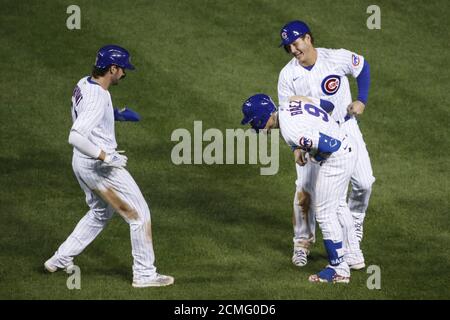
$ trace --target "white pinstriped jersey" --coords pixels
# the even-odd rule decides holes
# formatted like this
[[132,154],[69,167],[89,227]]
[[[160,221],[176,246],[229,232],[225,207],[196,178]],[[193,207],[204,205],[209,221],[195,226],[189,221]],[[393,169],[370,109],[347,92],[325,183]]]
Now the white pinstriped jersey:
[[[72,99],[72,113],[73,125],[71,129],[76,131],[88,139],[94,144],[103,150],[107,153],[113,152],[117,146],[115,137],[114,118],[114,113],[110,93],[95,82],[89,77],[83,77],[77,84],[73,92]],[[87,157],[75,148],[74,153],[82,157]]]
[[365,62],[363,57],[345,49],[334,49],[316,48],[317,52],[317,59],[311,70],[302,67],[299,62],[295,57],[281,70],[278,83],[278,93],[279,105],[287,105],[291,96],[299,95],[319,98],[330,101],[336,106],[332,116],[337,121],[343,122],[347,112],[347,107],[352,101],[350,88],[348,79],[345,75],[359,76]]
[[[313,157],[317,150],[321,133],[338,140],[342,143],[340,147],[335,153],[339,153],[347,149],[349,141],[345,132],[340,128],[338,123],[333,119],[317,104],[300,101],[295,101],[286,106],[281,106],[278,111],[279,123],[281,134],[288,145],[293,148],[302,147],[306,145],[311,148],[311,153]],[[336,142],[330,141],[331,147]]]

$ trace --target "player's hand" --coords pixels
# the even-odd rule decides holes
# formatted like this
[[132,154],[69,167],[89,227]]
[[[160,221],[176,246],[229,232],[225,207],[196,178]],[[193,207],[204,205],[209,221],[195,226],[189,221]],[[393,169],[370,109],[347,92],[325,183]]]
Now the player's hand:
[[357,100],[355,100],[347,107],[347,111],[349,115],[360,115],[364,112],[365,106],[361,101]]
[[124,153],[124,151],[115,151],[115,152],[107,154],[106,155],[104,160],[103,161],[102,165],[105,166],[118,168],[122,168],[126,166],[128,158],[124,155],[120,153]]
[[307,152],[305,150],[299,149],[295,149],[294,152],[295,161],[298,165],[302,166],[306,165],[307,161],[308,161],[306,156]]

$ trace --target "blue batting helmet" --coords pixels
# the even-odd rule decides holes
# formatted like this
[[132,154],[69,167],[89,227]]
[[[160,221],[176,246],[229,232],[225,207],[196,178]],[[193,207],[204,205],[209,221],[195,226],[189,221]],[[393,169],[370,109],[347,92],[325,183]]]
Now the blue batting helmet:
[[244,117],[241,122],[242,125],[250,123],[250,124],[257,132],[265,127],[272,113],[276,111],[277,109],[274,103],[271,98],[267,95],[263,94],[256,94],[247,99],[242,106],[242,110]]
[[135,68],[130,62],[131,58],[129,52],[125,49],[119,46],[115,45],[108,45],[99,49],[96,59],[95,63],[95,67],[104,69],[112,65],[116,65],[125,69],[135,70]]
[[297,39],[300,37],[304,36],[307,32],[310,32],[310,30],[306,23],[296,20],[292,21],[287,24],[281,29],[280,34],[282,41],[280,45],[280,47],[282,46],[286,46],[291,44]]

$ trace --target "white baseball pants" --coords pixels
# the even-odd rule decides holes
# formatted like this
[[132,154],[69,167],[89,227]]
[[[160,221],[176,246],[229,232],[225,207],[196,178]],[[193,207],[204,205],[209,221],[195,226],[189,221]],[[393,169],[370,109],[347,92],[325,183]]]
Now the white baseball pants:
[[352,118],[341,125],[341,128],[345,130],[353,139],[358,149],[358,158],[354,173],[352,174],[351,181],[352,188],[348,200],[348,205],[351,212],[356,223],[363,224],[372,189],[372,185],[375,181],[368,151],[358,124],[356,120]]
[[156,270],[154,264],[155,260],[152,241],[150,210],[139,188],[133,178],[125,168],[101,167],[101,161],[84,158],[74,155],[72,164],[75,175],[86,196],[86,202],[90,209],[77,225],[72,233],[58,249],[54,256],[58,267],[64,267],[70,264],[75,256],[79,255],[99,234],[105,227],[108,221],[112,217],[114,212],[118,212],[130,226],[130,230],[133,261],[133,279],[139,281],[149,277],[154,277]]

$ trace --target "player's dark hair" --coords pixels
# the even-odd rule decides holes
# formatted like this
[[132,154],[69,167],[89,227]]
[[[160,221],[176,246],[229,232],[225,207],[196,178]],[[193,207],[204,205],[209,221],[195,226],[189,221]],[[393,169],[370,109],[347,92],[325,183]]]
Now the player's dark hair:
[[308,32],[304,35],[308,34],[310,36],[311,40],[311,44],[314,45],[314,40],[313,36],[311,32]]
[[92,70],[92,76],[95,78],[102,77],[108,72],[110,68],[109,67],[105,68],[99,68],[95,66],[94,66]]
[[[309,35],[311,40],[311,44],[314,45],[314,40],[313,36],[311,32],[309,32],[305,33],[302,37],[299,38],[304,39],[306,35]],[[285,51],[289,54],[291,54],[289,47],[290,46],[285,45],[284,47]]]

